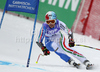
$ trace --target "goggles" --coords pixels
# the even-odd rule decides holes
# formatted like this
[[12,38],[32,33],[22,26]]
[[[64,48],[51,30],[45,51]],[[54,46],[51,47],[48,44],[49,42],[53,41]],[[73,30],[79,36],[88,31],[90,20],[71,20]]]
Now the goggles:
[[52,23],[50,24],[55,24],[56,20],[47,20],[46,23],[48,24]]

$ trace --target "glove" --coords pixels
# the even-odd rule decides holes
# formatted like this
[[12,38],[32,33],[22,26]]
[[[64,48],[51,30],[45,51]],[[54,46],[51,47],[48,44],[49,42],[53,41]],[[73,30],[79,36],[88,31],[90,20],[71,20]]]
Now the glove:
[[44,46],[41,48],[44,54],[45,55],[49,55],[50,53],[50,51]]
[[42,44],[44,43],[39,42],[41,43],[37,42],[36,41],[37,44],[42,50],[44,54],[45,55],[49,55],[50,53],[48,49]]
[[69,45],[70,47],[74,47],[75,43],[73,39],[69,39]]

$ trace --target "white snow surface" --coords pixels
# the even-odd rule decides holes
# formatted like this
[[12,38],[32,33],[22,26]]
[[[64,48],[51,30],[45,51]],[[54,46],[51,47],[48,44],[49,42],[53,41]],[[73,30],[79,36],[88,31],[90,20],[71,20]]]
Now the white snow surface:
[[[5,14],[5,15],[0,31],[0,64],[0,72],[100,72],[100,51],[98,50],[93,49],[79,46],[75,46],[74,48],[79,52],[83,54],[86,58],[90,60],[90,62],[94,64],[94,65],[93,69],[89,70],[86,70],[85,65],[84,65],[81,63],[80,69],[77,69],[60,59],[54,52],[51,52],[49,56],[40,56],[40,58],[37,65],[35,62],[36,62],[39,55],[39,54],[43,54],[41,50],[36,44],[36,43],[38,36],[40,28],[42,24],[37,22],[36,25],[35,31],[34,38],[33,46],[31,55],[30,64],[28,68],[26,66],[29,53],[31,41],[31,38],[33,29],[34,21],[31,21],[24,18],[13,16],[14,15]],[[76,44],[79,44],[91,46],[96,48],[100,48],[100,41],[93,39],[91,36],[89,37],[77,34],[78,33],[74,33],[74,37]],[[71,56],[76,62],[80,63],[81,62]],[[4,64],[3,66],[4,62],[12,63],[9,65]],[[0,12],[0,20],[2,16],[2,12]],[[66,53],[66,54],[70,56],[70,54]],[[66,35],[65,35],[66,37],[68,36]]]

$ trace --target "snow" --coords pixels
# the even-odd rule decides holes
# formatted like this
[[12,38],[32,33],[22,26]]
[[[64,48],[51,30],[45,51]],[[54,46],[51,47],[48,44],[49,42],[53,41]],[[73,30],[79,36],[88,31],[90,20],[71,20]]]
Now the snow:
[[[38,64],[34,63],[36,62],[39,55],[39,54],[43,54],[42,53],[41,49],[37,46],[35,42],[37,41],[37,37],[38,37],[39,30],[42,24],[41,24],[37,22],[36,26],[34,39],[32,51],[30,63],[30,67],[28,68],[26,68],[27,61],[29,53],[31,39],[33,28],[34,21],[32,21],[22,18],[7,14],[5,14],[5,15],[2,26],[0,30],[0,72],[74,72],[99,72],[100,70],[100,51],[98,50],[88,48],[84,47],[75,46],[74,48],[79,52],[83,54],[85,56],[94,64],[94,68],[91,70],[86,70],[84,65],[82,63],[80,69],[77,69],[60,59],[54,52],[50,52],[52,53],[48,56],[40,56],[40,58]],[[79,44],[91,46],[96,48],[100,48],[100,41],[93,39],[91,36],[89,37],[77,34],[78,33],[74,33],[74,37],[76,44]],[[2,12],[0,12],[0,19],[2,16]],[[74,59],[78,62],[80,63],[80,62],[71,56]],[[69,56],[71,55],[69,54],[68,54]],[[67,37],[66,34],[65,36]]]

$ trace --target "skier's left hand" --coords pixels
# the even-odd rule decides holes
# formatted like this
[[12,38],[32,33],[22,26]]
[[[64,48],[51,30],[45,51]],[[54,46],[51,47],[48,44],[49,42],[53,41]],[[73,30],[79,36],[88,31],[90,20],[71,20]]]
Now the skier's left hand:
[[74,47],[75,43],[73,39],[69,39],[69,45],[70,47]]

